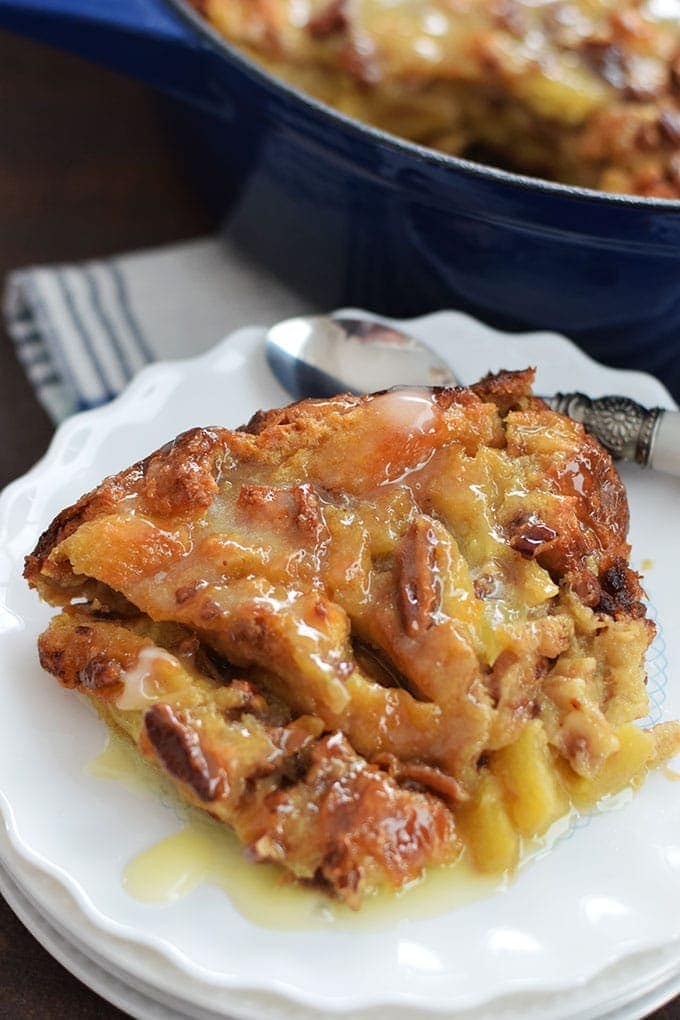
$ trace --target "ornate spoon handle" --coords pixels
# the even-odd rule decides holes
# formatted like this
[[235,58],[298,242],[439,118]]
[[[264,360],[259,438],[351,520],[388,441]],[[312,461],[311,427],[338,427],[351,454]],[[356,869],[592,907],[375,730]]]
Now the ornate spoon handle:
[[551,408],[578,421],[608,449],[613,458],[636,462],[640,465],[680,476],[680,413],[656,407],[648,409],[629,398],[618,396],[591,398],[579,392],[565,394],[559,393],[552,397],[544,398]]

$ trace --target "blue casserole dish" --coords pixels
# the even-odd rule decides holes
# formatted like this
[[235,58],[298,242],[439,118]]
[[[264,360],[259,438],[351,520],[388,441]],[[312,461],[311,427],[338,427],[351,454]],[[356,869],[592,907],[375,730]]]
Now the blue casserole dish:
[[437,153],[355,122],[276,80],[224,41],[180,0],[0,0],[0,25],[52,42],[140,78],[180,102],[190,121],[192,151],[201,153],[201,177],[219,188],[232,232],[250,249],[316,303],[329,307],[351,303],[401,317],[446,307],[461,308],[505,329],[551,328],[572,337],[593,356],[613,365],[652,371],[680,396],[680,201],[619,196],[540,181]]

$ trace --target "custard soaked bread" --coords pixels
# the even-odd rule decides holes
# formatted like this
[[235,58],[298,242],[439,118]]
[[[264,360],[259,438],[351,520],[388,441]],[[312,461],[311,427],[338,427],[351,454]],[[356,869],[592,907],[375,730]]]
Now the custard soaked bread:
[[281,78],[357,119],[437,149],[570,184],[668,198],[680,198],[680,19],[676,0],[302,0],[191,0],[218,31]]
[[455,861],[465,849],[481,871],[503,871],[515,865],[522,837],[538,836],[574,805],[584,807],[640,778],[680,748],[680,726],[674,722],[643,732],[630,723],[648,712],[643,659],[655,628],[646,617],[638,575],[628,567],[628,512],[624,489],[607,452],[576,423],[547,409],[531,392],[532,372],[492,376],[470,389],[401,390],[302,403],[255,416],[244,429],[206,428],[187,432],[142,462],[110,479],[57,517],[26,561],[26,577],[48,602],[65,608],[39,640],[41,663],[63,683],[90,696],[105,719],[174,779],[184,798],[233,826],[256,860],[272,860],[357,907],[365,893],[383,884],[398,888],[431,864]]

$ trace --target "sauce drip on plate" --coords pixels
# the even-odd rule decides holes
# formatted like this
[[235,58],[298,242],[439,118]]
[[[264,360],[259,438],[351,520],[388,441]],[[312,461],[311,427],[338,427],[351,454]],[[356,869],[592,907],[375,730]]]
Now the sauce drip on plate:
[[138,759],[136,751],[123,737],[112,735],[102,753],[86,767],[87,774],[119,782],[136,795],[157,797],[160,786],[164,800],[170,795],[179,816],[186,820],[183,827],[139,853],[127,863],[122,878],[124,888],[135,899],[151,905],[166,906],[190,894],[204,883],[221,888],[234,907],[247,919],[260,927],[288,931],[330,927],[369,930],[390,927],[402,920],[439,916],[503,889],[506,880],[479,876],[464,859],[453,866],[435,869],[397,894],[387,892],[368,897],[358,913],[328,897],[320,890],[287,880],[284,872],[274,864],[255,864],[248,860],[234,834],[226,827],[181,804],[172,794],[172,788],[154,768]]

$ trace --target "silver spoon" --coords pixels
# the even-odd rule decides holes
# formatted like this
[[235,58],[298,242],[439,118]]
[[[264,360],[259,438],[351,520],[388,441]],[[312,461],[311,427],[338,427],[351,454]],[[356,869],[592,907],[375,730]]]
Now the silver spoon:
[[[366,319],[320,316],[302,316],[283,321],[272,327],[266,335],[266,356],[274,375],[295,399],[332,396],[342,392],[367,393],[402,385],[419,386],[454,386],[461,385],[451,367],[422,342],[390,326]],[[674,475],[680,475],[680,413],[656,407],[649,409],[624,396],[606,396],[594,399],[575,391],[543,398],[551,408],[578,421],[607,448],[614,458],[630,461]]]

